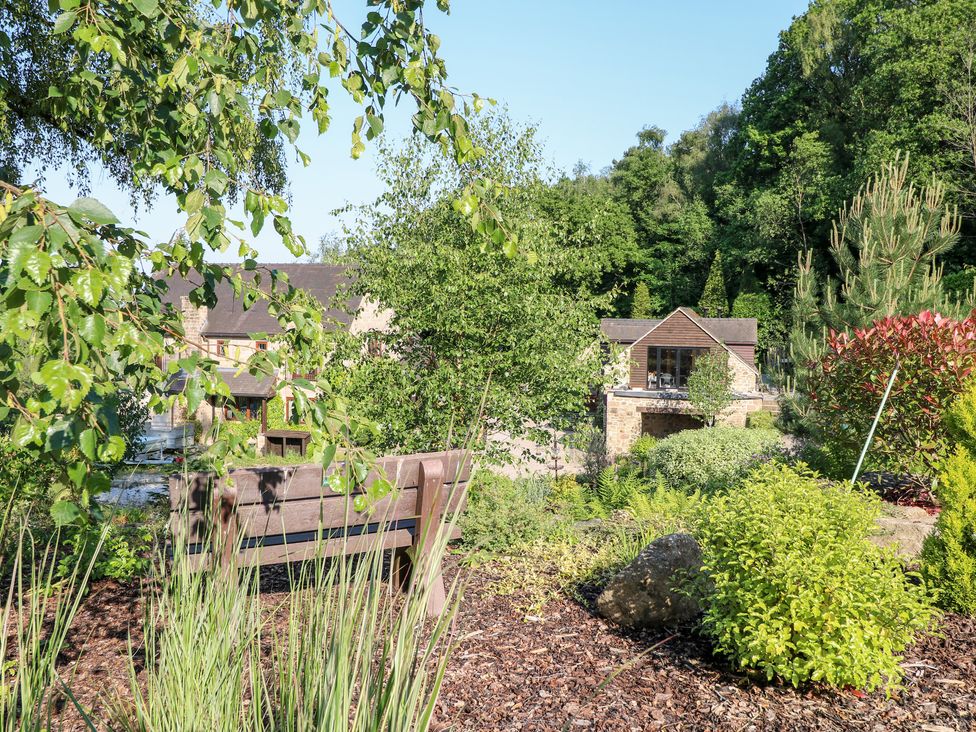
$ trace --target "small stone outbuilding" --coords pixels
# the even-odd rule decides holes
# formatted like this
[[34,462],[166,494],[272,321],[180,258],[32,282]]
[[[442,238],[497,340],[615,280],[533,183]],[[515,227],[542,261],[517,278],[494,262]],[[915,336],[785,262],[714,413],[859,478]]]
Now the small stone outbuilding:
[[601,324],[604,335],[621,348],[617,383],[605,393],[605,426],[607,450],[612,457],[626,452],[636,439],[645,434],[659,437],[702,425],[688,399],[687,383],[696,357],[706,351],[719,351],[727,354],[733,377],[733,404],[718,419],[719,423],[731,426],[745,426],[747,413],[762,410],[763,399],[759,386],[760,373],[754,362],[757,339],[757,321],[753,318],[702,318],[689,308],[679,308],[663,319],[604,319]]

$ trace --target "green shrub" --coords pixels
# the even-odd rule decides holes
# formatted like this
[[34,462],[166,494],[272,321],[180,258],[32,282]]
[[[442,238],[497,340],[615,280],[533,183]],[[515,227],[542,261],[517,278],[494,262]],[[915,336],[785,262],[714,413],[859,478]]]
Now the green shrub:
[[749,413],[746,418],[746,427],[752,429],[775,429],[776,425],[776,416],[771,412],[764,410]]
[[810,681],[867,689],[895,687],[902,674],[898,656],[919,631],[929,628],[936,616],[925,587],[906,575],[893,551],[879,548],[867,541],[881,508],[880,499],[843,483],[828,484],[803,465],[792,468],[779,463],[758,467],[737,490],[712,498],[702,515],[699,531],[707,580],[704,628],[719,650],[741,667],[759,670],[768,678],[780,677],[794,686]]
[[[0,505],[0,524],[6,519],[6,526],[26,525],[33,534],[36,541],[43,542],[43,535],[53,532],[54,524],[49,513],[54,500],[54,485],[61,477],[61,468],[51,461],[40,461],[29,452],[15,447],[7,436],[0,436]],[[0,534],[0,558],[10,556],[17,537],[11,530]]]
[[648,435],[641,435],[631,446],[628,452],[629,457],[639,461],[646,460],[652,448],[656,445],[657,441],[655,437]]
[[971,387],[957,401],[949,411],[947,419],[952,435],[959,442],[955,451],[943,465],[934,489],[941,507],[935,531],[926,538],[922,553],[923,574],[939,589],[939,603],[944,609],[976,616],[976,388]]
[[552,482],[549,488],[548,497],[548,503],[555,513],[566,518],[577,520],[587,519],[593,515],[589,502],[589,497],[586,486],[582,485],[573,476],[565,476]]
[[225,420],[220,423],[220,430],[222,434],[228,436],[233,435],[239,439],[248,441],[256,439],[260,431],[261,424],[259,420],[251,419],[249,420]]
[[464,545],[479,552],[504,553],[542,537],[552,521],[535,480],[514,480],[481,469],[472,480],[467,493],[467,505],[460,519],[460,525]]
[[762,456],[773,453],[779,446],[779,434],[772,430],[725,427],[682,431],[658,442],[648,455],[648,469],[652,472],[659,472],[670,487],[691,492],[698,490],[709,492],[733,487]]
[[605,517],[615,510],[623,510],[639,494],[646,489],[642,480],[638,475],[625,470],[616,470],[610,466],[600,471],[593,485],[590,504],[592,513],[597,516]]
[[153,542],[153,533],[143,512],[135,509],[121,509],[107,517],[103,523],[86,525],[71,531],[64,543],[66,554],[59,560],[58,573],[62,576],[69,576],[76,566],[89,566],[92,580],[107,578],[123,581],[130,580],[147,572],[152,565],[151,553]]
[[645,533],[650,530],[653,534],[652,539],[669,534],[682,532],[695,533],[699,515],[705,501],[699,492],[689,493],[667,487],[662,476],[658,475],[656,484],[653,488],[635,494],[628,503],[625,509],[642,528]]

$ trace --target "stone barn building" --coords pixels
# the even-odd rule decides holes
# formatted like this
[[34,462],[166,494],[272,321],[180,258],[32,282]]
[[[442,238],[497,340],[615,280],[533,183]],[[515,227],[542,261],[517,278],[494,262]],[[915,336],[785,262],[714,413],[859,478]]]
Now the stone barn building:
[[720,424],[745,426],[746,414],[762,409],[763,399],[759,389],[760,373],[756,366],[757,322],[755,318],[705,318],[682,306],[663,319],[605,319],[600,323],[604,336],[620,348],[616,382],[605,394],[605,429],[608,454],[614,456],[627,451],[636,439],[645,434],[662,438],[677,431],[701,426],[688,399],[687,383],[696,357],[706,351],[726,352],[733,375],[733,405],[717,419]]

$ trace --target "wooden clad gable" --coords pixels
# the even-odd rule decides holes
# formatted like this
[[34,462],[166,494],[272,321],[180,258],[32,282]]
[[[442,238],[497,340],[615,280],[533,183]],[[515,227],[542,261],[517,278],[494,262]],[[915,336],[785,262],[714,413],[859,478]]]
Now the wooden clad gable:
[[711,336],[683,310],[679,308],[631,346],[631,368],[629,384],[631,388],[646,388],[648,375],[648,348],[666,347],[685,348],[720,348],[721,344]]
[[753,365],[755,364],[755,346],[751,344],[740,344],[726,343],[727,347],[742,359],[746,364]]

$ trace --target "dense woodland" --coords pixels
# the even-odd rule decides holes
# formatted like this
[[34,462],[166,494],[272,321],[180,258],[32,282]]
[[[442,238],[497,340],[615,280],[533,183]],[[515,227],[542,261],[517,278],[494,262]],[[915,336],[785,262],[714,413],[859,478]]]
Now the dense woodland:
[[704,115],[699,125],[665,145],[665,131],[651,125],[638,132],[636,143],[606,170],[595,173],[581,166],[551,186],[545,208],[561,225],[566,243],[581,250],[597,250],[606,265],[601,290],[615,293],[611,313],[627,317],[635,309],[634,294],[642,282],[647,285],[650,300],[636,303],[637,315],[661,315],[680,305],[697,305],[716,252],[721,254],[728,310],[741,293],[766,293],[786,318],[790,312],[799,253],[812,249],[818,269],[830,271],[828,252],[831,225],[841,207],[887,162],[900,153],[909,155],[909,179],[923,185],[936,176],[947,188],[949,202],[957,206],[964,220],[959,244],[942,259],[952,288],[971,288],[971,277],[953,277],[976,258],[976,47],[973,42],[976,2],[947,0],[919,3],[890,0],[817,1],[784,32],[764,71],[733,106],[724,105]]

